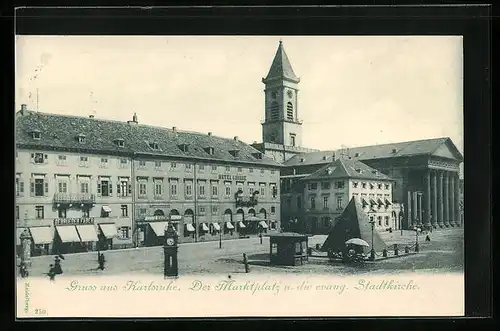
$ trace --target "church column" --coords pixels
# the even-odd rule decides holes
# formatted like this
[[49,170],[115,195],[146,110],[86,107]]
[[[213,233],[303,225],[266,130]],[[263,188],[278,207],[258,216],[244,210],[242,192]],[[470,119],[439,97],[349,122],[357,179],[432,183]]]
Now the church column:
[[456,218],[455,217],[455,198],[454,194],[455,194],[454,186],[455,182],[453,173],[450,173],[449,188],[448,195],[449,193],[449,220],[450,226],[454,227],[455,225]]
[[432,190],[432,203],[431,222],[433,227],[436,228],[437,226],[438,209],[437,206],[438,202],[437,197],[437,172],[433,171],[429,174],[431,174]]
[[454,190],[455,188],[455,197],[454,195],[455,201],[455,222],[458,228],[459,227],[463,224],[461,224],[460,204],[460,184],[459,175],[457,172],[454,177],[455,184]]
[[443,219],[444,215],[443,210],[444,203],[443,202],[443,172],[439,170],[438,175],[438,188],[437,192],[438,206],[438,216],[437,218],[438,226],[442,228],[443,226]]
[[422,202],[423,202],[422,196],[422,192],[419,192],[417,197],[418,199],[418,204],[419,208],[418,209],[419,213],[418,218],[418,223],[421,227],[422,224],[424,224],[423,215],[423,206]]
[[425,196],[426,205],[425,206],[426,214],[424,223],[429,226],[430,226],[431,222],[431,175],[430,170],[427,170],[425,174],[426,189]]
[[414,192],[416,191],[412,192],[413,206],[412,226],[415,226],[421,221],[418,219],[419,215],[418,196],[418,192]]
[[449,214],[450,216],[449,209],[449,197],[450,199],[449,192],[449,172],[445,170],[444,175],[444,183],[443,198],[444,216],[443,221],[445,226],[449,228],[449,221],[450,219]]

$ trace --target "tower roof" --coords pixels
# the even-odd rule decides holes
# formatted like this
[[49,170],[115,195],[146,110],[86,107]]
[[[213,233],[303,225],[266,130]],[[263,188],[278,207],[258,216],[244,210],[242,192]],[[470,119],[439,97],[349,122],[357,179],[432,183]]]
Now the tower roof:
[[295,75],[289,60],[284,49],[282,41],[280,41],[273,61],[267,76],[263,79],[263,83],[269,80],[278,78],[279,79],[288,79],[297,83],[301,80]]

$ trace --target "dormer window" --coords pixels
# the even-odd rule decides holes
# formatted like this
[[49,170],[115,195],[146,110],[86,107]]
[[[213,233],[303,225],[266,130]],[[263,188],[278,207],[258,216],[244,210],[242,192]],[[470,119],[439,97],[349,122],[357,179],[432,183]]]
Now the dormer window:
[[207,147],[203,149],[207,152],[205,153],[208,153],[210,155],[214,155],[214,147]]
[[359,153],[355,153],[355,157],[359,157]]
[[41,132],[38,130],[33,130],[31,133],[33,139],[36,140],[40,140],[41,138]]
[[77,137],[77,141],[80,143],[86,142],[85,141],[86,136],[84,134],[79,134]]
[[230,150],[229,153],[234,157],[238,157],[240,151],[238,150]]
[[305,161],[305,158],[300,158],[300,161],[301,163]]
[[188,152],[189,150],[189,145],[187,144],[182,144],[178,145],[179,149],[183,152]]
[[124,147],[124,140],[120,138],[119,139],[115,139],[115,141],[114,141],[117,147]]
[[254,153],[252,153],[252,156],[256,158],[257,159],[262,159],[262,153],[258,152]]
[[148,144],[151,149],[155,150],[159,150],[159,146],[157,142],[149,142]]

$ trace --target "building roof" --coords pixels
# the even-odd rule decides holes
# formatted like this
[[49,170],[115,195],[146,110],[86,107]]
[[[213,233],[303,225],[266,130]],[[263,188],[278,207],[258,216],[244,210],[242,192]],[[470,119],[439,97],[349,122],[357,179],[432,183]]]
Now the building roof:
[[438,138],[410,141],[378,145],[364,146],[334,151],[324,151],[300,154],[294,156],[284,163],[285,166],[294,166],[313,165],[329,163],[328,157],[331,158],[333,153],[339,154],[343,153],[354,159],[363,161],[367,160],[391,158],[404,157],[420,155],[431,155],[435,153],[444,145],[449,148],[454,158],[458,160],[462,161],[463,157],[449,137]]
[[379,171],[368,166],[360,160],[339,158],[334,161],[322,167],[302,180],[306,181],[311,180],[319,180],[341,178],[357,178],[361,179],[384,180],[392,180],[392,179]]
[[289,60],[283,46],[282,41],[280,41],[278,48],[269,71],[264,81],[276,78],[283,79],[289,79],[295,82],[299,82],[300,80],[295,74],[293,70]]
[[[344,250],[346,241],[353,238],[359,238],[367,242],[371,247],[363,247],[364,252],[367,253],[371,250],[372,244],[372,228],[368,216],[364,211],[358,198],[353,197],[337,220],[320,250],[326,252],[330,250],[335,252]],[[380,252],[387,247],[387,246],[375,229],[373,232],[373,246],[376,252]]]
[[[39,149],[57,149],[100,154],[121,154],[126,155],[141,154],[155,156],[217,160],[236,163],[250,163],[256,165],[279,167],[278,163],[249,145],[236,139],[229,139],[201,133],[183,131],[139,124],[135,122],[124,122],[86,117],[70,116],[44,113],[25,110],[17,113],[16,120],[16,145],[19,147]],[[33,139],[32,133],[40,131],[40,139]],[[118,147],[116,141],[123,140],[123,147]],[[150,143],[157,144],[159,149],[150,148]],[[78,136],[85,138],[83,142],[78,142]],[[213,148],[213,155],[208,153],[209,147]],[[183,144],[187,145],[187,150],[182,150]]]

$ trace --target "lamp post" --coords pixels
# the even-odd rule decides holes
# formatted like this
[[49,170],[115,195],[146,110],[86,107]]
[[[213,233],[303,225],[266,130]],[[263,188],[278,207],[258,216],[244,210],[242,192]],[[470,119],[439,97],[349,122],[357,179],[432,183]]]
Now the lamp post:
[[419,250],[418,235],[421,230],[421,228],[417,226],[414,227],[414,228],[416,235],[415,252],[417,252],[418,254]]
[[373,214],[372,216],[371,214],[369,223],[371,224],[371,230],[372,232],[370,257],[370,260],[373,261],[375,260],[374,240],[374,228],[375,222]]
[[223,248],[222,247],[222,229],[219,229],[219,249]]

